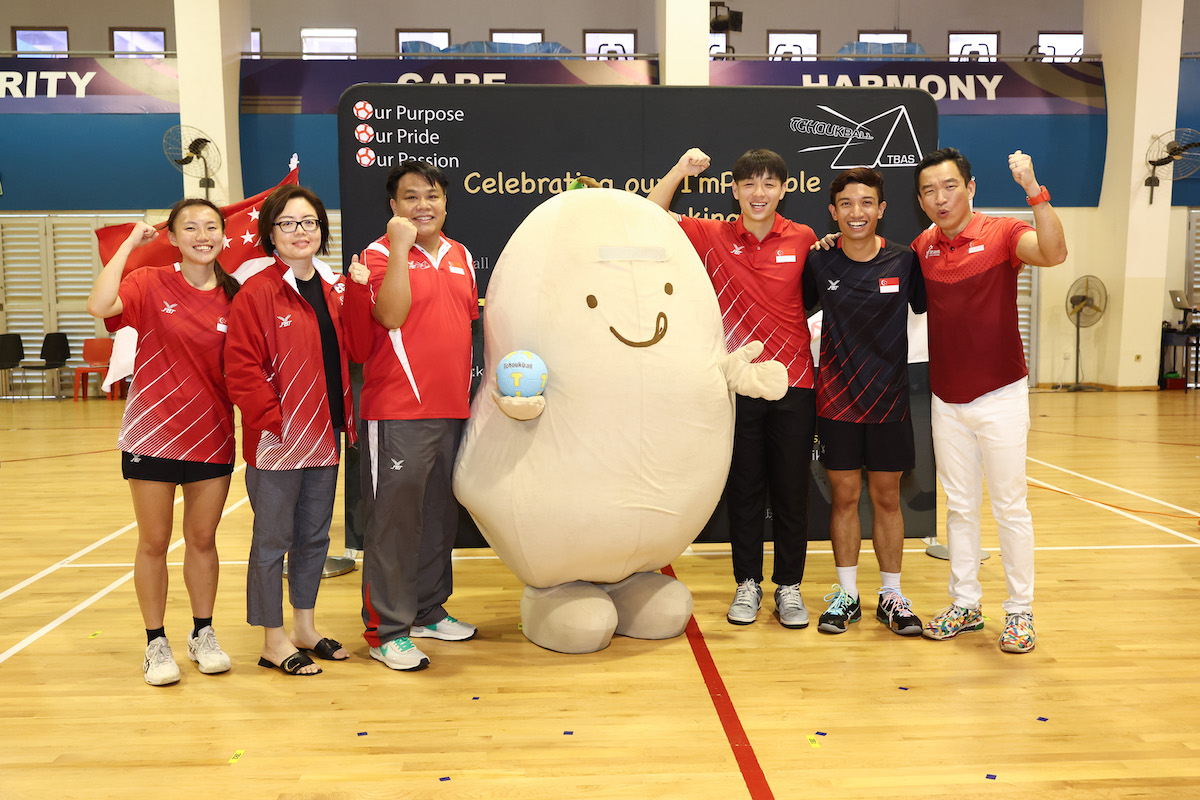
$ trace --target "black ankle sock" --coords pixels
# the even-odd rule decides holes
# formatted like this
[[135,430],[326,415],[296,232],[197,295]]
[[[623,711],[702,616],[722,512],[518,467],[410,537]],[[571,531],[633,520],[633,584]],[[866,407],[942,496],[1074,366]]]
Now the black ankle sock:
[[161,637],[165,637],[165,627],[161,627],[156,629],[146,629],[147,639],[147,644],[151,643],[155,639]]
[[211,626],[212,622],[212,617],[204,618],[200,618],[194,617],[194,628],[191,635],[193,637],[197,636],[200,630],[207,626]]

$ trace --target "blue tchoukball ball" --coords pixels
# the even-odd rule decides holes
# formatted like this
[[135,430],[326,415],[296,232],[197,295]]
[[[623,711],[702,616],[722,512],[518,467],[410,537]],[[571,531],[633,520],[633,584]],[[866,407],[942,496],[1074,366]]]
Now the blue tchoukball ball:
[[546,365],[540,357],[529,351],[520,350],[509,353],[501,360],[497,367],[496,373],[498,389],[502,395],[513,397],[533,397],[543,393],[548,377]]

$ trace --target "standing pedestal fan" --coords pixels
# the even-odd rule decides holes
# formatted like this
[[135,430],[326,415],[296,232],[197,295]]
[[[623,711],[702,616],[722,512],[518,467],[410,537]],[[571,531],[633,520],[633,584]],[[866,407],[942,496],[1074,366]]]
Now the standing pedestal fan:
[[1076,279],[1068,290],[1066,300],[1066,311],[1075,328],[1075,383],[1067,388],[1068,392],[1084,391],[1101,391],[1101,387],[1080,384],[1080,329],[1094,325],[1102,317],[1107,301],[1107,295],[1105,287],[1101,280],[1095,276],[1085,275]]

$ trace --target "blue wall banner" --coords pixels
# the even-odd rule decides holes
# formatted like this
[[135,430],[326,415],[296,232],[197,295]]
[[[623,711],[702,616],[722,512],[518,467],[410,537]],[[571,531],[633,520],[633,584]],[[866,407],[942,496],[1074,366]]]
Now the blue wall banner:
[[710,67],[710,85],[785,85],[811,87],[916,88],[927,91],[937,102],[939,115],[999,114],[1012,115],[1106,114],[1102,64],[1096,63],[880,61],[713,61]]
[[403,59],[336,61],[314,61],[267,59],[242,61],[241,108],[243,114],[335,114],[340,96],[347,88],[359,83],[431,84],[436,85],[550,84],[559,85],[648,85],[657,82],[657,63],[644,61],[576,61],[493,59],[433,59],[407,56]]
[[178,73],[175,59],[155,59],[77,58],[55,59],[0,58],[0,114],[42,113],[47,114],[120,114],[179,113]]

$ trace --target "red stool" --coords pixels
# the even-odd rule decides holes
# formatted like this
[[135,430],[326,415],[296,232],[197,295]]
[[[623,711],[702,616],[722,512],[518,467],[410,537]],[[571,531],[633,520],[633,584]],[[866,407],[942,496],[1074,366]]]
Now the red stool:
[[[113,348],[113,340],[108,338],[84,340],[82,357],[86,364],[75,368],[74,385],[74,400],[79,401],[81,384],[83,389],[83,400],[87,400],[90,375],[94,373],[100,375],[102,380],[104,375],[107,371]],[[110,400],[115,399],[115,395],[119,394],[123,395],[123,380],[120,385],[116,384],[109,390],[107,395]]]

